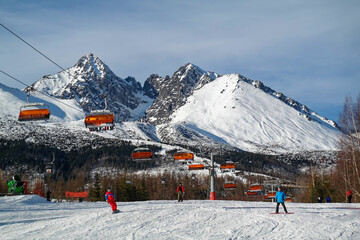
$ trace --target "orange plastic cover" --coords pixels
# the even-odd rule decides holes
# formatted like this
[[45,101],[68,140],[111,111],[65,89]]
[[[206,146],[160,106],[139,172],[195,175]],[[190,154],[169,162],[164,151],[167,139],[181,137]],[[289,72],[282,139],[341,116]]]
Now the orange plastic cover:
[[224,184],[224,188],[236,188],[236,184],[232,183],[227,183],[229,184]]
[[257,195],[259,193],[255,192],[247,191],[246,194],[249,195]]
[[255,186],[250,186],[250,191],[258,191],[262,190],[262,186],[260,185],[253,185]]
[[220,169],[235,169],[236,168],[235,163],[224,163],[226,164],[221,164]]
[[49,119],[50,115],[50,113],[48,109],[32,109],[30,110],[24,110],[20,111],[19,118],[19,120],[28,120],[45,119]]
[[72,192],[66,191],[65,193],[66,197],[81,197],[85,198],[88,197],[88,192]]
[[277,192],[269,192],[268,195],[268,197],[275,197],[276,193]]
[[136,152],[132,154],[132,159],[147,159],[152,158],[152,152],[148,151],[150,152]]
[[113,123],[114,121],[114,115],[112,114],[101,114],[97,115],[94,115],[86,116],[85,120],[85,124],[88,125],[94,125],[92,126],[100,125],[106,123]]
[[174,156],[174,160],[193,160],[194,158],[194,154],[192,153],[175,153]]
[[202,164],[191,164],[193,165],[189,165],[189,170],[199,170],[204,169],[204,165]]

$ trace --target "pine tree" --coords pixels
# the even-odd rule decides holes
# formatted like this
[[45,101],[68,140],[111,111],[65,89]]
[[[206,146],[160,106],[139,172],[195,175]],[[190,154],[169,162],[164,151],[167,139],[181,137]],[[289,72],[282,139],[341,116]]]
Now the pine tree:
[[140,195],[140,199],[138,200],[144,201],[149,200],[149,193],[148,193],[144,177],[141,181]]
[[90,185],[89,193],[89,197],[91,201],[99,201],[104,200],[101,197],[101,182],[100,177],[98,173],[96,173],[94,178],[94,182],[91,184]]

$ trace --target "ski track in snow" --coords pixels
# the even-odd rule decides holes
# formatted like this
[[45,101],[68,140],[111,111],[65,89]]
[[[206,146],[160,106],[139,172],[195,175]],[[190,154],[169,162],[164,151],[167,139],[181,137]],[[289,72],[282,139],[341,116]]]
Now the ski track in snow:
[[[288,210],[295,213],[290,215],[282,214],[268,214],[275,211],[275,203],[265,202],[217,201],[200,201],[191,200],[180,203],[176,201],[154,201],[118,203],[118,208],[121,212],[117,214],[111,214],[111,207],[105,202],[71,202],[61,203],[49,202],[39,196],[29,195],[25,196],[0,197],[0,225],[1,239],[120,239],[198,239],[336,239],[360,239],[360,204],[331,203],[325,204],[286,203]],[[348,209],[349,205],[354,209]],[[280,211],[284,210],[280,206]]]

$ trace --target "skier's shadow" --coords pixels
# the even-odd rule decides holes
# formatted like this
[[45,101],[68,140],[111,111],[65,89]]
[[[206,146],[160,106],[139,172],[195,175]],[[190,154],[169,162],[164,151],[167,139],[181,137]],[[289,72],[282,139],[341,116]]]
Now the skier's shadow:
[[127,210],[129,211],[120,210],[119,214],[120,212],[120,214],[123,213],[130,213],[139,212],[139,210]]
[[224,207],[225,210],[229,210],[242,209],[271,209],[275,207]]
[[15,224],[20,224],[25,223],[23,224],[29,223],[33,223],[39,221],[44,221],[44,220],[46,221],[59,219],[66,218],[64,217],[53,217],[51,218],[44,218],[34,219],[24,220],[14,221],[0,222],[0,226],[3,226]]

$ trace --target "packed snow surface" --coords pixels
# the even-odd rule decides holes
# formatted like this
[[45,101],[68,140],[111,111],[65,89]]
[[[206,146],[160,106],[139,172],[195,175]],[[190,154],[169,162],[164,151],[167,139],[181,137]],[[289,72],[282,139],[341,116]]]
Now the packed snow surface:
[[117,214],[111,214],[111,207],[105,202],[69,202],[63,203],[49,202],[38,196],[29,196],[0,197],[0,225],[1,239],[157,239],[296,239],[360,239],[360,204],[330,203],[324,204],[286,203],[288,210],[295,214],[269,214],[275,210],[274,203],[266,202],[215,201],[197,201],[193,200],[180,203],[176,201],[154,201],[118,203],[118,208],[121,212]]

